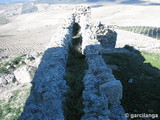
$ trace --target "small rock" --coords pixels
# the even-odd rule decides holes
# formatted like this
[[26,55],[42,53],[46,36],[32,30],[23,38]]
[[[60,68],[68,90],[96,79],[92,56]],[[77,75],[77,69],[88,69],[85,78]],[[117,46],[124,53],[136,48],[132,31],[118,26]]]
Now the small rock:
[[5,69],[10,69],[12,67],[9,65],[5,67],[7,68]]
[[128,83],[133,83],[134,82],[134,78],[133,80],[132,78],[128,80]]
[[38,53],[33,53],[35,54],[26,55],[26,59],[25,57],[24,61],[27,65],[34,66],[34,62],[35,64],[37,57],[38,59]]
[[18,65],[13,65],[14,68],[18,67],[16,66]]
[[19,83],[27,83],[31,82],[32,78],[33,79],[35,71],[36,71],[36,68],[31,66],[23,65],[25,66],[22,66],[18,68],[14,71],[15,77]]
[[0,86],[3,86],[7,85],[7,81],[4,77],[3,75],[0,79]]
[[0,84],[1,86],[5,86],[5,85],[14,83],[16,80],[15,81],[15,76],[11,74],[6,74],[0,77]]
[[11,84],[15,82],[16,80],[14,75],[10,74],[8,74],[8,76],[7,74],[5,78],[9,84]]
[[13,93],[9,93],[9,95],[8,93],[6,97],[10,99],[11,98],[13,97]]

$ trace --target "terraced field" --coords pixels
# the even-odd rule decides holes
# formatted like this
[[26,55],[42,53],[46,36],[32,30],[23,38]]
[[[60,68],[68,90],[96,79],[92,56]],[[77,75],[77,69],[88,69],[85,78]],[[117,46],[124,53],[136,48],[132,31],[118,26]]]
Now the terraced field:
[[143,26],[120,26],[117,28],[124,30],[130,31],[136,33],[142,34],[153,38],[160,39],[160,28],[159,27],[155,27]]

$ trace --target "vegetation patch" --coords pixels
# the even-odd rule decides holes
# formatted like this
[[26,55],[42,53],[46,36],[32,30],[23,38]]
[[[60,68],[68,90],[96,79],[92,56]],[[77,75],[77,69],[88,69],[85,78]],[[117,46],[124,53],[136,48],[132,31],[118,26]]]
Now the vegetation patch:
[[8,69],[7,69],[3,67],[0,68],[0,73],[5,73],[9,72]]
[[25,64],[24,60],[23,62],[25,56],[27,55],[22,55],[11,59],[7,61],[5,61],[1,63],[0,64],[0,73],[4,73],[9,72],[8,68],[6,67],[11,66],[9,67],[14,69],[16,65],[17,68],[18,67]]
[[149,63],[153,66],[159,69],[160,71],[160,54],[155,53],[151,53],[141,52],[141,54],[145,59],[144,63]]
[[137,51],[132,51],[132,53],[111,53],[103,54],[103,57],[106,63],[110,65],[115,65],[119,68],[113,71],[114,76],[115,74],[115,78],[121,81],[123,86],[123,96],[122,103],[124,107],[126,113],[153,113],[160,114],[159,108],[160,108],[160,81],[160,72],[158,61],[159,54],[145,53]]
[[22,113],[24,104],[28,97],[30,92],[30,89],[25,89],[27,90],[18,90],[14,91],[13,95],[9,98],[5,99],[0,99],[0,120],[17,120],[21,113]]

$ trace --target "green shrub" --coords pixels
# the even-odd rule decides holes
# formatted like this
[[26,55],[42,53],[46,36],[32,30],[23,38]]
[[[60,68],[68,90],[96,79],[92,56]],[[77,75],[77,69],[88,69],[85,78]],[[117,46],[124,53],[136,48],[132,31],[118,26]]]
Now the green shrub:
[[149,63],[154,67],[158,68],[160,71],[160,54],[155,53],[151,53],[141,52],[141,54],[145,59],[144,63]]
[[3,67],[1,68],[0,69],[0,73],[4,73],[8,72],[8,69],[7,69]]
[[12,60],[10,61],[16,64],[20,64],[19,63],[23,58],[25,55],[20,55],[22,56],[19,56],[15,58]]

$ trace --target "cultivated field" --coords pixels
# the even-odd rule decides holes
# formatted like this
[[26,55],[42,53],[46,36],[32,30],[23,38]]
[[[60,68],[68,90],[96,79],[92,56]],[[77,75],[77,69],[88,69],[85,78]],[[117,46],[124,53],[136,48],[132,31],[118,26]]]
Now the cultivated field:
[[[64,23],[64,19],[71,13],[73,12],[74,4],[59,4],[55,5],[43,4],[37,4],[35,5],[39,10],[31,13],[23,14],[20,13],[20,9],[22,9],[22,4],[13,4],[12,7],[8,5],[6,6],[0,6],[0,14],[4,16],[3,21],[5,19],[9,20],[9,23],[0,25],[0,56],[16,56],[20,54],[30,53],[35,52],[43,52],[46,46],[50,40],[52,36],[56,31],[57,28]],[[143,4],[124,4],[116,2],[111,2],[87,3],[92,9],[92,22],[96,22],[100,21],[104,24],[108,25],[129,26],[143,26],[160,27],[160,22],[159,24],[160,18],[160,9],[158,5],[152,5],[151,2],[156,2],[152,0]],[[141,35],[131,34],[133,33],[127,32],[128,33],[122,31],[118,31],[118,38],[117,42],[118,44],[122,42],[124,44],[128,44],[123,42],[124,39],[128,39],[128,36],[134,36],[132,37],[138,39],[142,42],[136,47],[143,46],[143,41],[146,45],[146,40],[150,44],[150,38],[146,37],[141,37]],[[129,44],[134,44],[136,42],[132,40]],[[156,43],[160,43],[155,39]]]
[[[36,5],[39,9],[39,11],[32,13],[16,15],[9,18],[11,23],[0,25],[0,56],[16,56],[22,54],[30,53],[35,52],[43,52],[45,48],[50,40],[52,36],[56,31],[57,28],[65,22],[65,19],[71,11],[71,8],[69,8],[65,7],[65,6],[61,7],[60,4],[57,8],[56,6]],[[65,10],[64,11],[64,7],[67,9]]]

